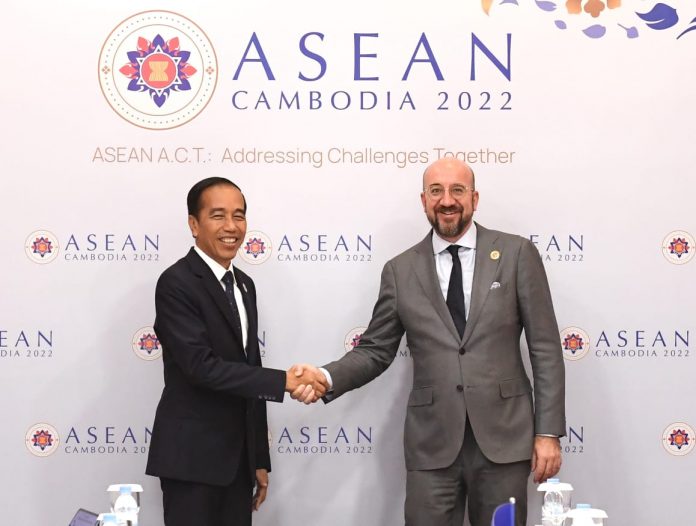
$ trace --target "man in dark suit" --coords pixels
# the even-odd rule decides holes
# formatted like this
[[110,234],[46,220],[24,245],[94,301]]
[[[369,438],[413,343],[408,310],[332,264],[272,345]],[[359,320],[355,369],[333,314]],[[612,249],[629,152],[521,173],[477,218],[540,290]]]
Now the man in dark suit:
[[[565,435],[564,366],[557,326],[544,267],[536,248],[528,239],[488,229],[472,221],[479,197],[471,168],[452,158],[437,161],[424,172],[421,202],[433,229],[423,240],[385,264],[378,298],[371,320],[357,347],[323,369],[330,388],[325,400],[331,400],[376,378],[392,363],[405,331],[413,363],[413,387],[409,397],[404,432],[404,448],[407,472],[405,514],[406,526],[461,526],[466,504],[472,526],[489,526],[495,507],[515,496],[518,526],[526,525],[527,480],[532,469],[535,483],[557,474],[561,463],[559,436]],[[523,365],[519,340],[523,329],[528,344],[535,396]],[[306,401],[312,388],[300,388],[292,396]],[[304,364],[304,370],[317,370]]]
[[187,255],[166,270],[158,280],[155,296],[156,312],[155,331],[163,347],[164,387],[155,417],[146,473],[161,478],[165,526],[247,526],[251,524],[252,508],[257,510],[266,497],[270,461],[265,401],[283,402],[284,392],[296,389],[298,383],[309,384],[312,380],[303,381],[285,371],[262,367],[257,337],[256,289],[251,278],[231,264],[246,235],[246,201],[239,188],[226,178],[207,178],[193,186],[188,195],[188,222],[196,244]]

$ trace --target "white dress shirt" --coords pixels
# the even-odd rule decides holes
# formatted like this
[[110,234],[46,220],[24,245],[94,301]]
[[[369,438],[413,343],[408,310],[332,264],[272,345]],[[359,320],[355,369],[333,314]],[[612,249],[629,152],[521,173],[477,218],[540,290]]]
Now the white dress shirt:
[[214,260],[204,252],[197,246],[192,247],[209,267],[212,271],[222,287],[225,291],[225,285],[222,279],[228,270],[231,270],[234,281],[234,296],[240,318],[241,324],[244,349],[246,353],[246,349],[248,334],[248,316],[245,308],[241,291],[237,285],[232,264],[228,269],[227,269]]
[[435,264],[439,285],[444,298],[446,299],[453,265],[451,256],[447,249],[450,245],[456,244],[460,246],[458,253],[462,268],[462,282],[465,301],[465,313],[467,320],[469,314],[474,272],[477,235],[476,224],[472,222],[468,230],[454,243],[444,240],[434,231],[432,238],[433,252],[435,259]]

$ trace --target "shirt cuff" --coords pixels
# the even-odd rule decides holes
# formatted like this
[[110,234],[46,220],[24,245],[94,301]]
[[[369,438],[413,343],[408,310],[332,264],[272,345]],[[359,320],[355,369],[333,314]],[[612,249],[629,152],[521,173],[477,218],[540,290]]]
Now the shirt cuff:
[[324,368],[320,367],[318,368],[326,378],[327,381],[329,386],[328,392],[331,392],[333,389],[333,382],[330,373]]

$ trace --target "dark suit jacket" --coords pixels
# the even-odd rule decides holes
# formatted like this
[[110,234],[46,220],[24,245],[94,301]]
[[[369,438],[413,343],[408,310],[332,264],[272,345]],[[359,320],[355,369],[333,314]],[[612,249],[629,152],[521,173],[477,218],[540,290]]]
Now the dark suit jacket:
[[[337,361],[325,366],[333,379],[333,393],[326,397],[328,401],[370,381],[385,370],[393,360],[404,332],[413,360],[413,388],[409,397],[404,432],[405,467],[410,470],[438,469],[451,465],[461,448],[467,416],[482,453],[495,463],[507,463],[531,459],[535,433],[565,435],[565,388],[564,367],[559,335],[544,267],[538,252],[531,242],[521,237],[487,229],[477,224],[477,242],[470,311],[463,337],[459,336],[438,283],[430,233],[419,243],[388,262],[384,267],[379,295],[371,320],[357,347]],[[535,398],[521,358],[520,337],[523,330],[528,344]]]
[[[256,291],[252,279],[237,268],[233,269],[248,316],[247,358],[244,353],[241,332],[234,326],[231,309],[222,286],[206,263],[192,248],[187,255],[165,271],[158,280],[155,296],[156,312],[155,331],[163,347],[164,387],[155,417],[146,471],[149,475],[214,485],[228,485],[233,481],[238,469],[249,469],[253,480],[255,469],[264,468],[270,470],[270,462],[265,401],[283,401],[286,371],[262,368],[257,337]],[[248,458],[242,458],[245,444]]]

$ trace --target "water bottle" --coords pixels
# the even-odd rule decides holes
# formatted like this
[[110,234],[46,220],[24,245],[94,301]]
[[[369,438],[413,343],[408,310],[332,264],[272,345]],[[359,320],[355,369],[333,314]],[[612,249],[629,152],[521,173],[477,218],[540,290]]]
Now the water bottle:
[[[118,520],[119,526],[138,526],[138,507],[137,502],[131,493],[131,490],[129,486],[120,486],[120,494],[117,498],[114,504],[114,512]],[[130,525],[126,522],[130,520]]]
[[102,526],[118,526],[117,518],[115,514],[102,514],[101,519],[98,523]]
[[565,516],[565,500],[563,492],[563,486],[558,479],[551,478],[543,485],[545,492],[543,499],[542,510],[542,526],[562,526]]
[[577,504],[575,509],[570,510],[567,514],[568,518],[571,519],[570,526],[603,526],[604,522],[603,519],[608,518],[606,512],[600,509],[593,509],[590,504]]

